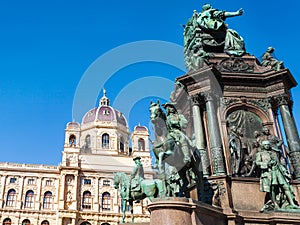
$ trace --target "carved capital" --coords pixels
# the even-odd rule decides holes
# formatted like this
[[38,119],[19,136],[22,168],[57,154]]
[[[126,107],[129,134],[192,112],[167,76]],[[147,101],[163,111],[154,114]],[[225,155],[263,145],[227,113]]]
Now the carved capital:
[[191,96],[191,101],[193,106],[196,105],[200,105],[200,97],[197,93],[196,95]]
[[277,107],[281,106],[282,105],[289,105],[289,106],[291,105],[291,101],[290,96],[286,94],[281,94],[283,95],[279,95],[275,97],[273,97],[273,104]]
[[212,101],[216,100],[216,95],[214,93],[210,92],[203,92],[205,93],[201,93],[201,96],[205,102]]

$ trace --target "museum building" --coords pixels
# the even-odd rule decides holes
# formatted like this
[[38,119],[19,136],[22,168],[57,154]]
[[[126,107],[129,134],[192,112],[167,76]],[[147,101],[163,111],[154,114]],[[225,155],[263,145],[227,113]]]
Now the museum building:
[[[114,188],[113,181],[113,173],[119,171],[130,173],[134,165],[133,157],[140,156],[144,167],[146,180],[153,178],[154,174],[151,168],[151,161],[149,145],[149,136],[148,129],[144,126],[137,125],[131,134],[126,119],[122,113],[110,106],[110,102],[104,90],[104,96],[100,99],[99,106],[88,111],[84,116],[81,123],[70,122],[66,125],[64,149],[62,153],[62,161],[59,166],[32,164],[0,163],[0,220],[2,225],[11,225],[18,224],[27,225],[31,224],[38,225],[116,225],[121,217],[121,200],[119,190]],[[149,213],[146,209],[149,200],[144,200],[134,204],[135,220],[139,222],[149,222]]]

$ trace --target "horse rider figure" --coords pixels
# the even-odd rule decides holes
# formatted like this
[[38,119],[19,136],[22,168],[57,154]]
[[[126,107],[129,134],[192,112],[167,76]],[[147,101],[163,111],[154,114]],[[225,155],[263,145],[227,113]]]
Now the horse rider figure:
[[178,113],[178,112],[175,107],[174,103],[167,103],[163,105],[162,106],[166,109],[167,115],[166,123],[168,131],[168,136],[172,138],[176,144],[180,144],[181,149],[184,156],[183,163],[188,166],[190,164],[191,160],[191,156],[189,150],[189,145],[190,145],[188,137],[184,134],[182,130],[187,127],[188,122],[184,115]]
[[144,179],[144,171],[140,156],[137,156],[133,158],[133,160],[135,163],[135,165],[131,173],[131,190],[134,191],[140,191],[141,187],[140,185],[141,183]]

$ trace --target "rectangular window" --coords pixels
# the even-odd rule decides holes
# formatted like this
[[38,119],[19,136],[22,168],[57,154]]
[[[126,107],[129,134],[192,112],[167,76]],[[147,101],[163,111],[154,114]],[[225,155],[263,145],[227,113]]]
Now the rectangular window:
[[10,178],[10,182],[11,184],[16,183],[17,178]]
[[36,182],[35,181],[34,179],[28,179],[28,185],[32,185]]
[[46,180],[46,186],[52,186],[52,180]]
[[103,180],[103,186],[110,186],[110,180]]
[[84,185],[91,185],[91,179],[84,179]]
[[92,202],[91,193],[88,191],[87,191],[83,193],[82,206],[83,209],[91,209],[92,207]]

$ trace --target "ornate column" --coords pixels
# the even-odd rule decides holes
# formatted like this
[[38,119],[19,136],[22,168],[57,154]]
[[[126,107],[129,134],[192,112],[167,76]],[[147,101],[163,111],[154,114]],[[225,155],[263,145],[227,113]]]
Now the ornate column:
[[291,102],[288,95],[281,95],[276,97],[275,98],[277,104],[278,104],[280,111],[284,128],[289,149],[289,153],[291,162],[292,164],[295,177],[295,179],[299,180],[300,178],[300,144],[298,132],[293,116],[290,110],[290,106]]
[[209,139],[212,157],[213,165],[213,175],[226,175],[225,171],[224,158],[223,153],[221,136],[219,126],[216,107],[214,103],[216,102],[216,97],[211,93],[206,92],[202,94],[206,103],[207,118],[208,122],[208,127]]
[[196,146],[200,153],[202,168],[203,172],[203,176],[206,177],[210,175],[210,165],[208,157],[207,150],[205,149],[206,145],[205,140],[205,135],[203,126],[203,122],[201,117],[200,106],[200,99],[198,95],[194,95],[193,97],[192,95],[192,105],[193,119],[193,123],[195,138],[195,142]]

